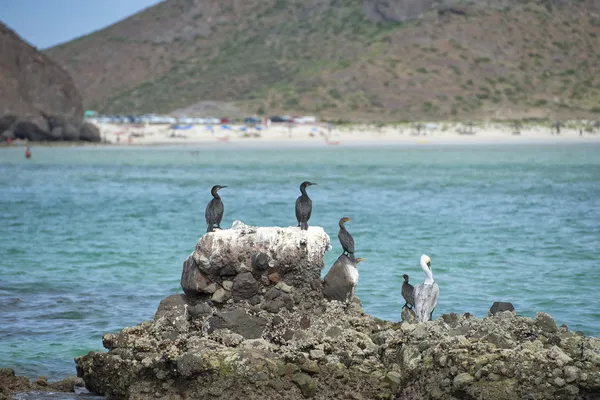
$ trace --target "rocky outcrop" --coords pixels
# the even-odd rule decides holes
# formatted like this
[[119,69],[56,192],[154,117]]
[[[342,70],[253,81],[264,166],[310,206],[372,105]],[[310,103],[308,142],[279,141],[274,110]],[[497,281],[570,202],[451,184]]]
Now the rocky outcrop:
[[59,392],[88,393],[84,386],[84,382],[81,378],[75,377],[69,377],[57,382],[49,382],[46,377],[41,376],[34,380],[30,380],[22,376],[15,376],[14,370],[7,368],[0,368],[0,400],[8,400],[12,399],[12,394],[18,392]]
[[183,264],[181,285],[186,295],[214,302],[219,304],[246,301],[253,305],[262,304],[272,308],[274,303],[284,306],[286,302],[273,294],[270,289],[277,288],[289,297],[290,287],[294,287],[301,302],[310,302],[316,292],[311,288],[320,284],[320,273],[324,266],[323,258],[325,252],[330,246],[330,238],[321,227],[312,227],[307,231],[299,232],[298,228],[250,227],[239,221],[235,221],[231,230],[219,230],[200,239],[194,251]]
[[84,140],[99,141],[100,135],[89,134],[89,128],[83,129],[81,122],[83,113],[81,96],[69,74],[60,66],[25,42],[16,34],[0,22],[0,94],[0,138],[23,139],[34,141],[69,140],[79,140],[80,130],[85,136]]
[[348,303],[324,300],[319,275],[330,240],[320,227],[311,227],[307,232],[296,228],[255,228],[236,223],[234,229],[205,234],[184,264],[182,278],[186,293],[171,295],[161,302],[153,320],[103,336],[103,345],[109,352],[92,352],[76,359],[77,372],[90,390],[117,398],[154,399],[188,399],[195,398],[240,399],[501,399],[529,398],[542,399],[588,399],[600,393],[600,340],[556,326],[551,316],[540,313],[533,319],[495,308],[495,314],[479,320],[470,315],[447,314],[424,324],[388,322],[364,314],[357,298]]

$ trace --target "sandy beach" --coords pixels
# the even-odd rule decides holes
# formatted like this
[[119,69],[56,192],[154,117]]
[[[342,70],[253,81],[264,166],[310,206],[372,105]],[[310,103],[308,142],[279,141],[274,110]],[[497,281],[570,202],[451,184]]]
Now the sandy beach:
[[132,146],[138,145],[195,144],[275,145],[336,146],[411,145],[442,144],[542,143],[600,143],[600,134],[585,132],[580,133],[580,128],[561,127],[560,135],[552,134],[549,127],[535,126],[524,126],[518,136],[510,126],[499,124],[490,124],[473,127],[473,134],[460,133],[465,129],[463,125],[455,123],[441,123],[424,126],[418,133],[411,125],[392,126],[354,125],[329,127],[320,125],[297,125],[290,129],[287,125],[283,124],[257,130],[249,127],[245,129],[240,125],[214,126],[197,125],[184,129],[174,129],[167,125],[149,125],[141,126],[109,124],[99,124],[103,140],[113,145]]

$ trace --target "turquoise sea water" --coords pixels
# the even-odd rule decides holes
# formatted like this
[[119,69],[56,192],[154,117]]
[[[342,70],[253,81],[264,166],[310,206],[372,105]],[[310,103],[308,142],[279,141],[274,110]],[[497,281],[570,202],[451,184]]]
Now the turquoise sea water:
[[355,219],[346,226],[356,239],[356,257],[363,257],[357,293],[368,313],[391,320],[400,319],[402,273],[408,273],[413,283],[425,279],[417,261],[423,252],[431,257],[434,276],[440,287],[439,303],[434,316],[449,312],[470,312],[482,318],[495,300],[511,301],[520,314],[531,316],[537,311],[550,312],[560,324],[600,337],[600,145],[530,145],[412,146],[381,148],[235,148],[225,144],[192,148],[33,148],[33,160],[24,160],[22,148],[0,150],[0,367],[13,367],[17,373],[29,376],[46,375],[55,380],[75,373],[73,357],[102,348],[101,335],[151,319],[161,298],[180,291],[179,282],[182,263],[205,231],[204,212],[213,183],[230,186],[221,192],[225,206],[224,228],[237,219],[253,225],[296,225],[293,206],[303,179],[319,183],[308,190],[314,204],[310,224],[323,226],[332,238],[333,250],[326,255],[326,270],[342,250],[337,239],[337,221],[344,215]]

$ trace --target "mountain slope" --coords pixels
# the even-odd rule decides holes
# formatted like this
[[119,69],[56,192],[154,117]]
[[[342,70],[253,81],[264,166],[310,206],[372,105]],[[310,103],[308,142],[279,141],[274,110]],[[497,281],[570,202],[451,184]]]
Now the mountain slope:
[[[82,99],[73,81],[67,72],[53,61],[28,44],[9,28],[0,22],[0,87],[0,117],[10,116],[37,121],[41,121],[42,128],[46,123],[43,115],[56,115],[81,118],[82,114]],[[3,125],[0,129],[0,135],[8,127]]]
[[269,112],[308,113],[331,119],[388,120],[463,118],[540,118],[597,117],[600,111],[600,6],[593,0],[550,0],[546,1],[486,0],[482,1],[386,0],[168,0],[96,33],[48,50],[47,54],[65,66],[74,78],[84,97],[85,105],[106,112],[169,112],[206,100],[234,103],[248,112]]

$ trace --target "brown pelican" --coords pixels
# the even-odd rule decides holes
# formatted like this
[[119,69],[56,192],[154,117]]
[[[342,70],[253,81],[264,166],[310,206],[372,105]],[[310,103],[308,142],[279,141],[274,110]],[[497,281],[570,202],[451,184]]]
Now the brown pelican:
[[338,258],[330,270],[325,277],[323,283],[323,293],[328,300],[335,300],[343,302],[351,301],[358,281],[359,275],[357,265],[364,259],[351,257],[342,254]]

